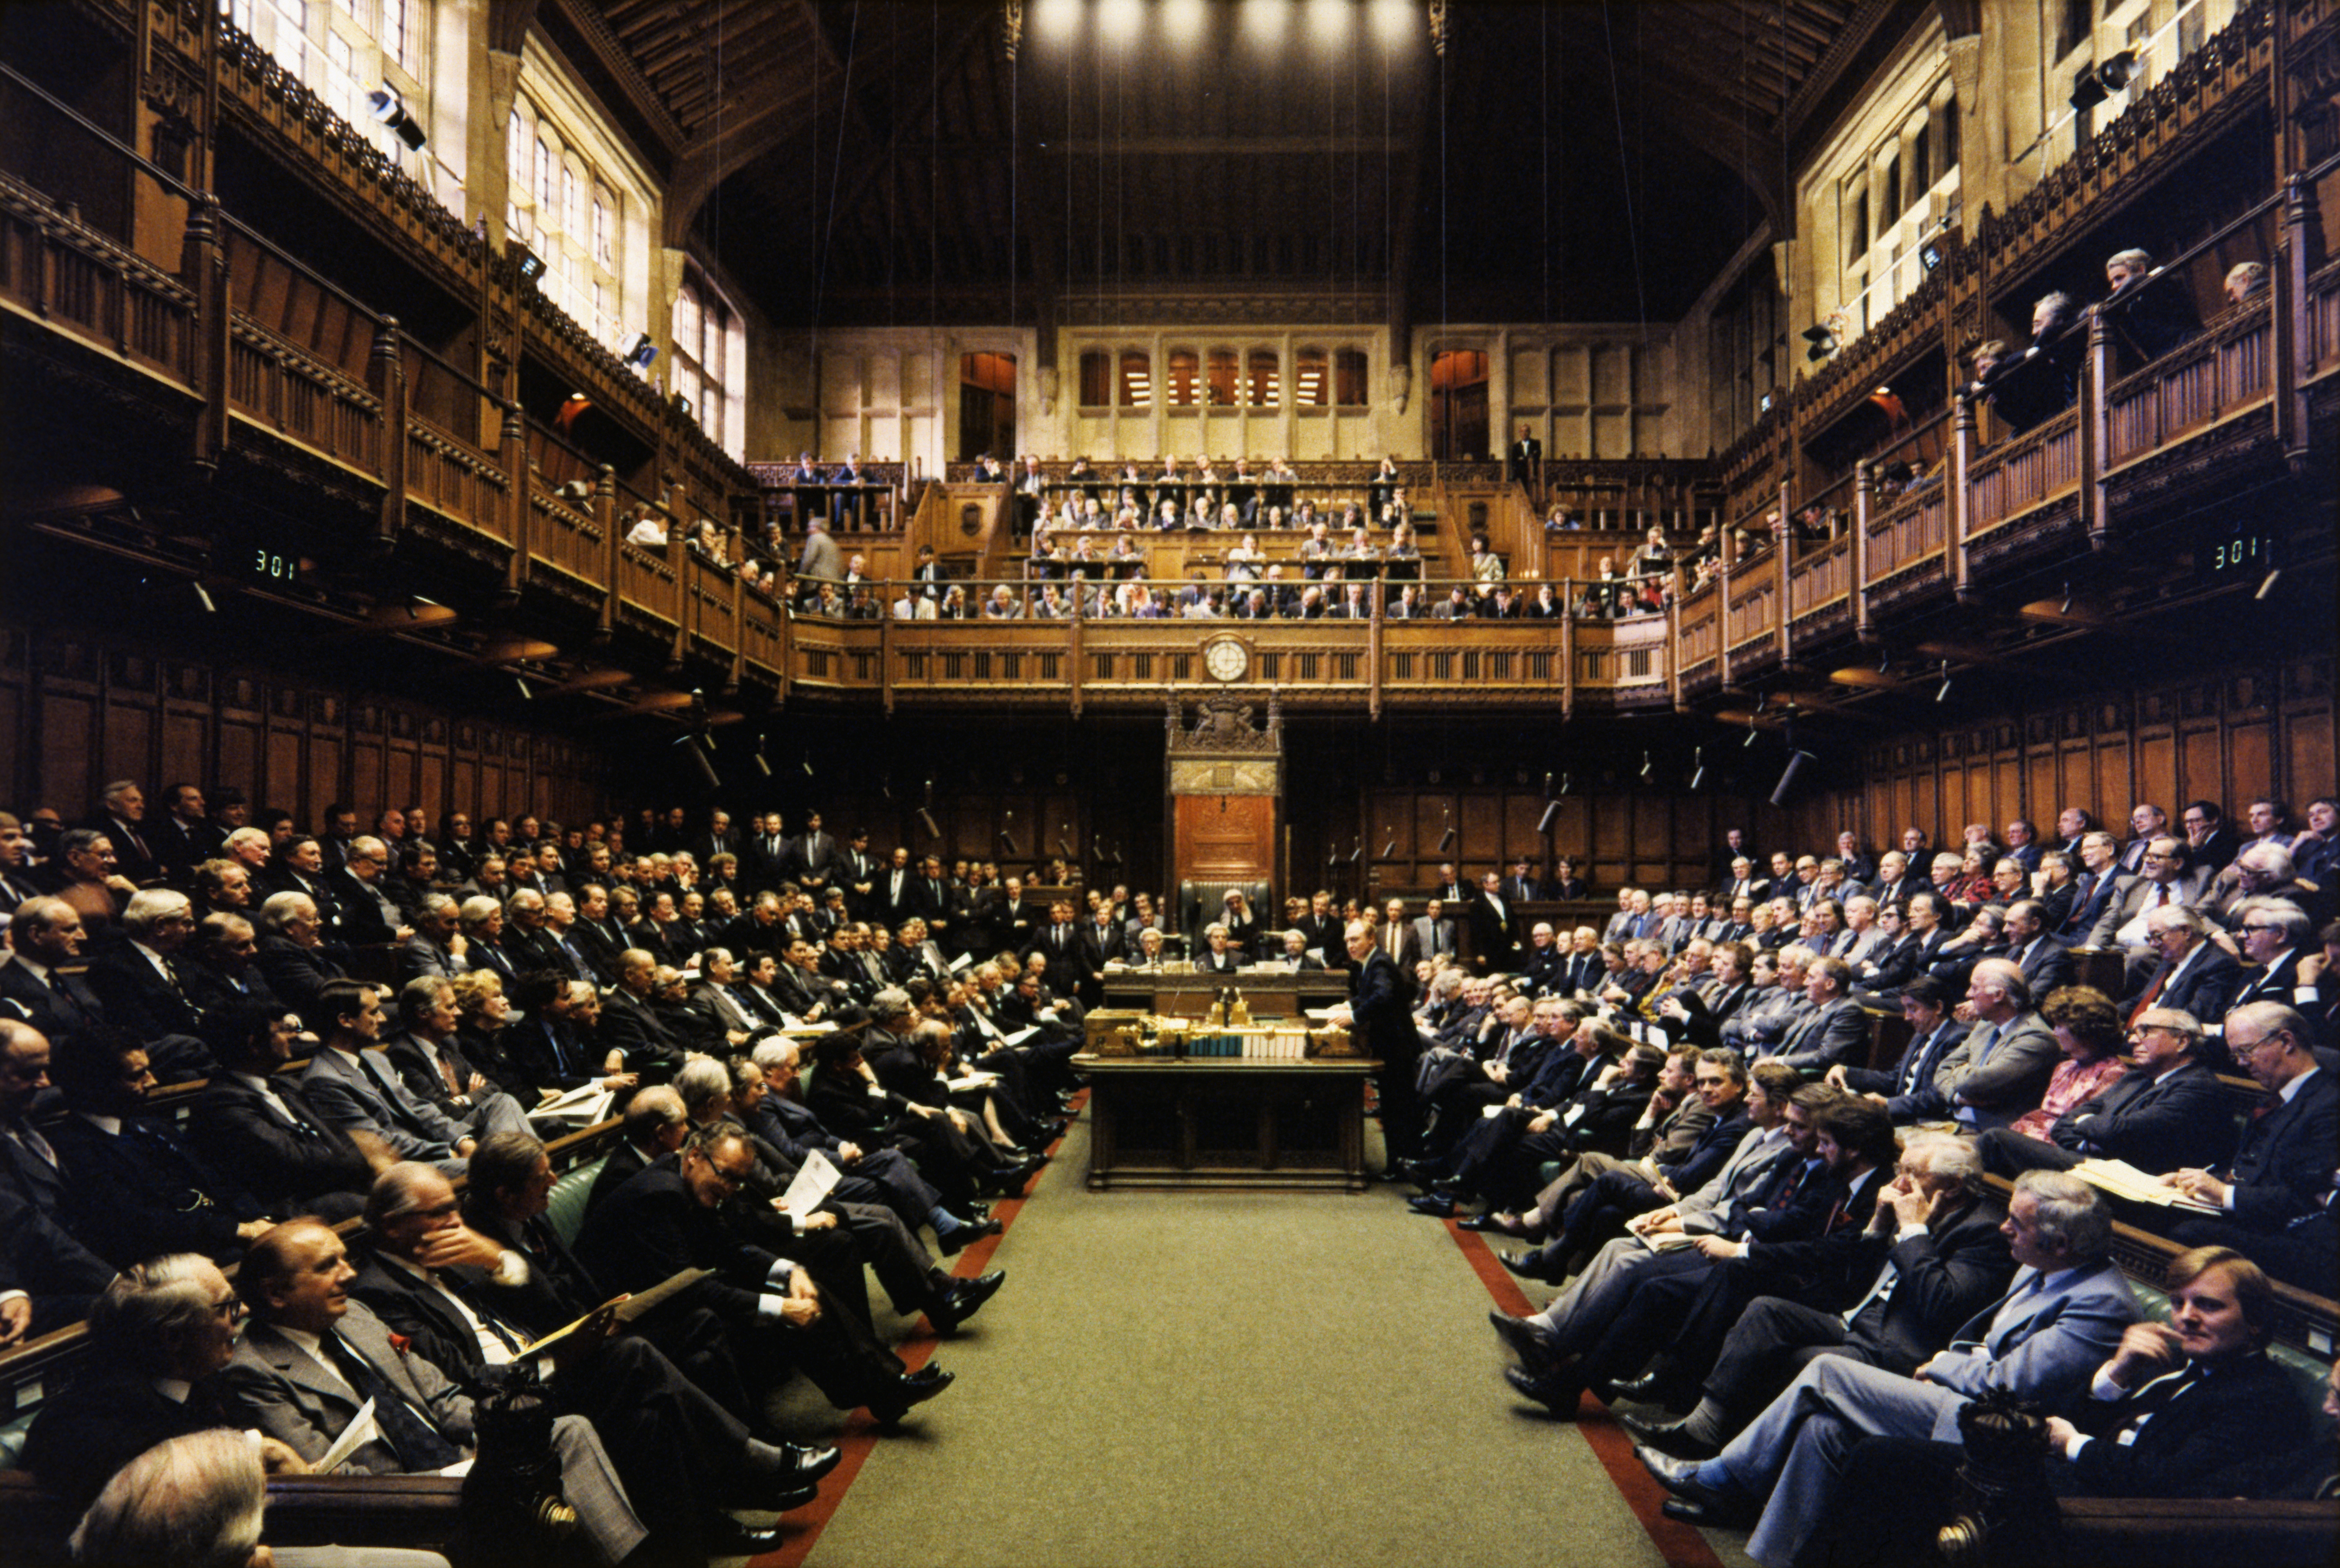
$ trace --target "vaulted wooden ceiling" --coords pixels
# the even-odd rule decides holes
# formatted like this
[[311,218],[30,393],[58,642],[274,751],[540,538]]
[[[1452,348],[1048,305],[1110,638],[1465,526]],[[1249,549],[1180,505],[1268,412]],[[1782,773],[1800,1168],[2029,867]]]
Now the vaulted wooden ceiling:
[[1932,7],[1899,0],[1579,0],[1547,5],[1449,4],[1444,54],[1434,53],[1425,0],[1024,0],[1017,58],[1006,57],[1009,6],[970,0],[552,0],[539,18],[565,47],[593,53],[670,169],[669,242],[695,231],[774,321],[804,326],[1175,315],[1243,297],[1340,318],[1404,321],[1671,319],[1781,204],[1784,168],[1836,98]]

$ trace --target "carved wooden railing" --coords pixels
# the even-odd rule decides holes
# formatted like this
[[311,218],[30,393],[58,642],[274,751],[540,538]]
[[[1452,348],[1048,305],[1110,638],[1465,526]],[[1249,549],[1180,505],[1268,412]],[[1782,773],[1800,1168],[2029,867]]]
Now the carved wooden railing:
[[2163,448],[2244,407],[2264,407],[2269,388],[2272,329],[2267,300],[2263,295],[2253,306],[2224,321],[2170,354],[2110,387],[2107,393],[2108,439],[2105,458],[2107,471]]

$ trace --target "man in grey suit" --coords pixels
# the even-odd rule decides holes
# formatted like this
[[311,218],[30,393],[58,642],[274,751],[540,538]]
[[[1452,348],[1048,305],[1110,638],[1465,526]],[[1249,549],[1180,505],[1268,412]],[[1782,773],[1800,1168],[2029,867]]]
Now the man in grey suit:
[[2004,1126],[2039,1105],[2061,1054],[2053,1035],[2031,1006],[2031,993],[2018,966],[2000,958],[1978,962],[1969,981],[1968,1002],[1976,1017],[1973,1029],[1943,1063],[1939,1080],[1946,1082],[1956,1121],[1975,1129]]
[[2141,1312],[2110,1253],[2111,1216],[2087,1185],[2064,1173],[2031,1172],[2018,1180],[2005,1227],[2018,1270],[2007,1295],[1962,1326],[1949,1346],[1906,1377],[1844,1356],[1822,1356],[1807,1365],[1790,1387],[1714,1458],[1699,1464],[1672,1458],[1650,1446],[1636,1448],[1637,1456],[1675,1495],[1663,1508],[1670,1516],[1701,1524],[1720,1523],[1766,1499],[1747,1554],[1765,1565],[1792,1563],[1822,1523],[1849,1501],[1839,1496],[1842,1458],[1863,1435],[1893,1435],[1957,1442],[1959,1409],[1993,1390],[2050,1406],[2078,1394]]
[[[378,1317],[347,1295],[355,1274],[339,1237],[320,1222],[300,1218],[258,1237],[242,1264],[236,1286],[252,1316],[229,1364],[215,1375],[218,1399],[237,1419],[285,1444],[313,1465],[371,1399],[374,1432],[343,1464],[357,1474],[431,1474],[466,1459],[475,1443],[472,1402],[426,1359],[399,1351]],[[615,1564],[649,1538],[590,1424],[579,1415],[556,1416],[550,1433],[565,1496],[600,1561]]]
[[307,1021],[324,1042],[297,1082],[301,1093],[320,1116],[345,1132],[362,1131],[380,1138],[402,1158],[433,1163],[451,1175],[461,1175],[474,1142],[467,1129],[435,1107],[420,1100],[400,1081],[396,1068],[378,1048],[384,1017],[378,989],[359,982],[336,979],[323,988],[316,1017]]
[[1428,900],[1425,914],[1413,920],[1413,936],[1419,957],[1423,958],[1453,955],[1456,949],[1456,929],[1454,920],[1444,913],[1445,906],[1443,899],[1434,897]]

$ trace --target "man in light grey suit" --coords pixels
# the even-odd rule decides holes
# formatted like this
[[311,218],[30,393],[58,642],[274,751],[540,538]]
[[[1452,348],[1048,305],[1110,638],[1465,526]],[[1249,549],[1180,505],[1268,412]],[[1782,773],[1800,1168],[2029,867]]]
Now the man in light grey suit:
[[1947,1085],[1956,1120],[1975,1130],[2005,1125],[2039,1106],[2061,1054],[2052,1034],[2032,1007],[2031,992],[2018,966],[2005,959],[1986,959],[1977,964],[1969,981],[1968,1001],[1977,1020],[1967,1037],[1942,1064],[1937,1080]]
[[324,987],[316,1010],[322,1016],[306,1020],[324,1042],[297,1082],[300,1091],[319,1115],[345,1132],[362,1130],[382,1139],[402,1158],[433,1163],[451,1175],[461,1175],[474,1142],[471,1133],[434,1107],[421,1101],[399,1080],[396,1068],[378,1048],[384,1016],[378,988],[358,982],[336,979]]
[[[354,1274],[340,1238],[320,1222],[299,1218],[257,1237],[243,1261],[236,1285],[252,1316],[227,1365],[214,1375],[221,1406],[315,1464],[371,1398],[375,1434],[357,1446],[342,1467],[357,1474],[429,1474],[467,1459],[476,1441],[471,1402],[429,1361],[397,1348],[378,1317],[346,1294]],[[556,1416],[550,1432],[565,1495],[602,1563],[616,1563],[649,1537],[590,1424],[579,1415]]]
[[1453,956],[1456,949],[1456,931],[1454,920],[1444,913],[1445,902],[1434,896],[1428,901],[1425,914],[1413,920],[1414,940],[1420,958],[1427,959],[1438,956]]
[[2018,1269],[2006,1296],[1961,1327],[1950,1345],[1905,1377],[1846,1357],[1825,1355],[1808,1365],[1790,1386],[1716,1457],[1702,1463],[1678,1460],[1644,1445],[1635,1454],[1675,1495],[1663,1507],[1668,1515],[1699,1524],[1722,1523],[1768,1498],[1746,1551],[1767,1568],[1794,1563],[1822,1522],[1850,1502],[1838,1495],[1842,1458],[1864,1434],[1958,1441],[1958,1413],[1968,1402],[1995,1390],[2049,1406],[2078,1394],[2141,1312],[2110,1253],[2111,1216],[2088,1186],[2064,1173],[2031,1172],[2019,1178],[2004,1228]]

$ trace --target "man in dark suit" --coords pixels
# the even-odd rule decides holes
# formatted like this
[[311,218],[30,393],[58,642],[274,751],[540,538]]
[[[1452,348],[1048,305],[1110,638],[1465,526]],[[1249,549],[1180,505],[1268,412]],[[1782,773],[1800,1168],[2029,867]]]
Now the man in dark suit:
[[782,874],[818,898],[833,878],[838,848],[836,839],[823,830],[821,816],[817,810],[807,817],[803,833],[790,844]]
[[126,779],[111,782],[104,790],[98,813],[86,825],[105,836],[114,852],[117,874],[141,888],[161,881],[164,871],[142,830],[147,809],[143,790],[134,781]]
[[2074,965],[2069,951],[2046,929],[2044,907],[2037,900],[2026,898],[2008,906],[2005,931],[2008,960],[2017,963],[2033,996],[2040,997],[2074,981]]
[[205,818],[205,799],[199,786],[177,782],[164,789],[165,815],[149,824],[144,837],[167,879],[183,886],[193,867],[216,854],[225,834]]
[[227,1174],[271,1213],[316,1212],[337,1221],[355,1214],[374,1169],[396,1159],[387,1146],[369,1133],[342,1130],[303,1097],[291,1077],[277,1072],[289,1058],[299,1025],[279,1009],[243,998],[217,1008],[205,1017],[205,1041],[221,1067],[192,1107],[187,1130],[189,1145],[211,1169]]
[[81,959],[84,929],[80,915],[69,903],[56,898],[38,897],[20,904],[7,931],[11,955],[0,967],[0,1017],[12,1017],[36,1028],[51,1044],[60,1047],[108,1023],[104,1007],[82,977],[67,971]]
[[2009,1176],[2032,1168],[2067,1169],[2090,1157],[2118,1159],[2151,1175],[2214,1166],[2235,1152],[2236,1136],[2224,1090],[2202,1057],[2206,1045],[2202,1027],[2190,1014],[2155,1006],[2142,1010],[2128,1034],[2134,1066],[2102,1092],[2073,1107],[2056,1119],[2046,1142],[2007,1128],[1989,1128],[1978,1142],[1987,1166]]
[[[276,1227],[253,1244],[235,1284],[252,1315],[228,1365],[214,1378],[221,1404],[235,1424],[255,1426],[313,1464],[371,1398],[378,1434],[351,1454],[346,1465],[361,1474],[428,1474],[464,1459],[476,1439],[471,1399],[426,1358],[399,1351],[381,1320],[346,1292],[355,1275],[340,1237],[323,1226],[303,1218]],[[590,1422],[565,1414],[553,1421],[552,1444],[560,1462],[562,1492],[604,1561],[620,1562],[650,1538]]]
[[[817,1477],[838,1462],[837,1449],[810,1450],[759,1442],[740,1419],[694,1384],[669,1358],[640,1335],[610,1334],[607,1321],[580,1330],[549,1357],[558,1373],[542,1384],[554,1408],[590,1421],[649,1529],[669,1540],[691,1541],[709,1555],[760,1552],[779,1543],[777,1531],[747,1531],[719,1511],[725,1503],[784,1511],[812,1501]],[[372,1244],[349,1289],[418,1355],[464,1384],[496,1384],[516,1367],[531,1337],[523,1325],[506,1319],[487,1277],[513,1271],[506,1245],[465,1225],[452,1186],[429,1166],[394,1165],[376,1178],[365,1212]]]
[[154,1083],[145,1051],[133,1037],[103,1030],[55,1061],[58,1083],[70,1113],[48,1135],[64,1177],[69,1227],[79,1240],[119,1268],[170,1253],[193,1252],[228,1261],[273,1224],[256,1199],[207,1165],[184,1144],[168,1120],[143,1116]]
[[352,840],[343,865],[328,878],[342,910],[342,939],[356,947],[382,946],[401,942],[412,934],[402,910],[382,885],[391,863],[391,852],[380,839],[363,835]]
[[1530,488],[1532,493],[1540,481],[1542,470],[1542,444],[1529,425],[1522,424],[1518,438],[1508,450],[1507,478]]
[[345,954],[323,940],[321,920],[314,904],[302,894],[284,892],[273,895],[263,905],[257,925],[261,933],[256,945],[256,965],[273,994],[290,1007],[304,1015],[318,1004],[326,985],[346,977]]
[[629,948],[619,956],[618,984],[603,998],[596,1042],[601,1048],[621,1052],[626,1070],[655,1082],[669,1077],[687,1055],[685,1044],[674,1035],[651,1004],[657,965],[654,956],[640,948]]
[[1931,977],[1919,977],[1901,988],[1899,998],[1902,1017],[1911,1028],[1911,1038],[1901,1057],[1890,1069],[1875,1069],[1842,1062],[1829,1068],[1824,1078],[1830,1086],[1882,1102],[1896,1125],[1944,1118],[1949,1113],[1946,1091],[1940,1086],[1941,1067],[1966,1035],[1967,1027],[1951,1017],[1948,990]]
[[848,844],[836,868],[835,884],[844,889],[848,909],[854,918],[861,920],[883,919],[884,916],[877,896],[879,865],[869,850],[869,834],[866,828],[855,828],[849,835]]
[[477,1136],[498,1131],[526,1131],[528,1126],[522,1107],[466,1057],[456,1038],[461,1017],[451,981],[427,976],[406,983],[397,997],[400,1029],[385,1037],[382,1055],[410,1094]]
[[2296,1011],[2277,1002],[2246,1003],[2227,1015],[2225,1037],[2227,1050],[2276,1100],[2246,1126],[2240,1146],[2229,1165],[2207,1169],[2184,1168],[2163,1177],[2165,1184],[2222,1211],[2219,1218],[2185,1219],[2170,1234],[2184,1245],[2234,1245],[2239,1233],[2276,1232],[2323,1209],[2329,1200],[2340,1148],[2340,1080],[2318,1067],[2305,1022]]
[[[90,1305],[88,1350],[80,1374],[42,1401],[25,1442],[23,1461],[45,1491],[81,1510],[134,1458],[170,1438],[225,1424],[202,1384],[228,1363],[236,1336],[234,1291],[217,1266],[204,1258],[183,1255],[152,1261],[112,1280]],[[262,1462],[271,1471],[284,1472],[298,1456],[273,1438],[262,1440]]]
[[740,852],[741,877],[750,888],[759,891],[775,889],[785,878],[792,841],[783,832],[784,823],[779,812],[768,812],[763,816],[758,831],[747,838]]
[[1520,948],[1521,920],[1515,903],[1507,896],[1499,875],[1492,870],[1483,875],[1480,890],[1472,902],[1469,912],[1475,955],[1484,973],[1507,972],[1516,966]]
[[2116,909],[2134,878],[2119,868],[2114,839],[2109,834],[2099,831],[2083,837],[2080,856],[2087,871],[2077,881],[2072,908],[2057,935],[2068,940],[2081,940],[2090,937],[2107,910]]
[[1862,1281],[1848,1300],[1833,1279],[1790,1293],[1760,1295],[1734,1315],[1710,1311],[1703,1297],[1691,1307],[1659,1370],[1624,1391],[1638,1397],[1698,1385],[1700,1394],[1688,1418],[1668,1425],[1625,1416],[1621,1422],[1640,1441],[1678,1458],[1703,1458],[1718,1451],[1817,1356],[1836,1354],[1906,1374],[1948,1343],[1957,1327],[2001,1295],[2015,1266],[2001,1229],[2005,1213],[1983,1195],[1982,1168],[1970,1147],[1957,1138],[1921,1134],[1904,1147],[1896,1176],[1880,1193],[1870,1222],[1852,1250],[1842,1276]]
[[2127,1008],[2132,1022],[2150,1008],[2175,1009],[2209,1025],[2222,1020],[2246,981],[2243,969],[2233,956],[2207,939],[2208,927],[2197,913],[2182,906],[2169,905],[2155,908],[2144,918],[2147,942],[2158,959],[2141,994]]
[[1361,921],[1348,924],[1344,934],[1346,954],[1354,966],[1346,1018],[1354,1046],[1382,1064],[1375,1076],[1386,1156],[1394,1180],[1401,1162],[1419,1156],[1423,1112],[1414,1092],[1415,1067],[1422,1045],[1406,1007],[1406,989],[1395,966],[1373,943],[1372,927]]
[[942,1392],[952,1377],[934,1364],[907,1374],[899,1359],[877,1343],[848,1310],[824,1310],[824,1295],[799,1266],[732,1236],[717,1211],[748,1179],[756,1156],[747,1139],[731,1128],[709,1128],[635,1175],[590,1210],[575,1250],[579,1260],[610,1288],[640,1292],[690,1266],[712,1270],[677,1298],[709,1308],[723,1322],[736,1346],[753,1346],[793,1359],[838,1409],[867,1405],[880,1423],[897,1422],[908,1408]]
[[[917,876],[909,882],[908,902],[902,918],[913,914],[926,922],[934,939],[947,946],[957,941],[964,913],[958,891],[946,877],[940,858],[930,855],[922,861]],[[898,928],[901,918],[887,922]]]

